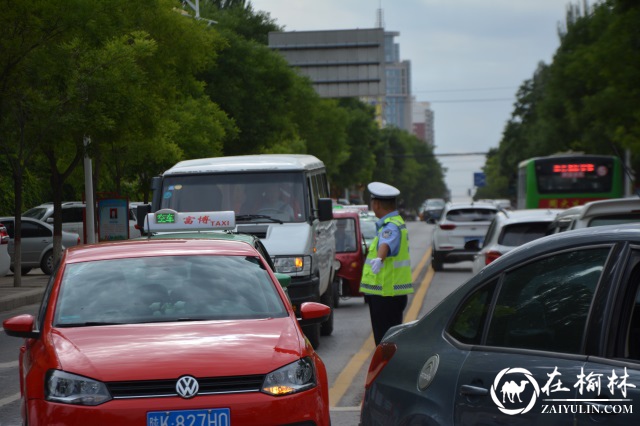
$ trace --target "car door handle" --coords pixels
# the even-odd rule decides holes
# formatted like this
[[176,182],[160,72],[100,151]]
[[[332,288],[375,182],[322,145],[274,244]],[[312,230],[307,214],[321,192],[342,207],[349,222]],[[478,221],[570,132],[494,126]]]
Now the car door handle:
[[476,386],[468,385],[462,385],[460,389],[460,391],[461,395],[480,396],[485,396],[489,394],[489,390],[488,389]]

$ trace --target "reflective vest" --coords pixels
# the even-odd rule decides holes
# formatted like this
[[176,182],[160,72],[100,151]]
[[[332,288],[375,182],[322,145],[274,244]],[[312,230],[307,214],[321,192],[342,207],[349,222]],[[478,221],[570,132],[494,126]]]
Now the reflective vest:
[[387,256],[378,274],[374,274],[371,269],[371,261],[378,257],[377,251],[379,235],[376,236],[372,243],[363,269],[363,273],[360,288],[360,292],[373,295],[390,296],[404,295],[413,293],[412,279],[409,250],[408,241],[408,233],[404,222],[400,215],[385,218],[384,223],[386,224],[390,222],[396,225],[399,229],[401,233],[399,251],[396,256]]

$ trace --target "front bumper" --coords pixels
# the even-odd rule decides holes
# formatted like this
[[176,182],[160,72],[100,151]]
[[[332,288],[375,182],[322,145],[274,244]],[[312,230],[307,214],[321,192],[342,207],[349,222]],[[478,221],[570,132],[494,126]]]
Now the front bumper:
[[328,402],[323,400],[319,386],[304,392],[282,397],[275,397],[260,393],[251,393],[197,396],[191,399],[183,399],[178,397],[127,399],[112,400],[101,405],[92,407],[62,404],[49,402],[39,399],[28,400],[28,421],[30,426],[49,425],[79,425],[106,426],[147,425],[147,412],[158,411],[192,410],[214,408],[229,408],[231,416],[230,425],[254,425],[258,426],[306,423],[314,425],[329,425],[329,411]]

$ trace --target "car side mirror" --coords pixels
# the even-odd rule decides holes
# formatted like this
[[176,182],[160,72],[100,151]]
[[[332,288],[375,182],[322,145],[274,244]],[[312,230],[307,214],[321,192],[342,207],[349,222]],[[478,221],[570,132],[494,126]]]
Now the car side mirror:
[[332,200],[329,198],[320,198],[318,201],[318,217],[319,221],[328,221],[333,219],[333,215],[332,210],[333,212]]

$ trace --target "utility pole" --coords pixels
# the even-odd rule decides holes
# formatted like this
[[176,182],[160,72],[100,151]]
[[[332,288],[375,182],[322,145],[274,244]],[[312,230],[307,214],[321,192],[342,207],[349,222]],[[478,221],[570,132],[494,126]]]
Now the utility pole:
[[86,221],[85,225],[86,243],[90,244],[95,243],[95,220],[94,216],[95,208],[95,204],[93,194],[92,163],[88,153],[88,147],[90,143],[90,137],[85,136],[83,141],[84,145],[84,167],[85,189],[85,215]]

